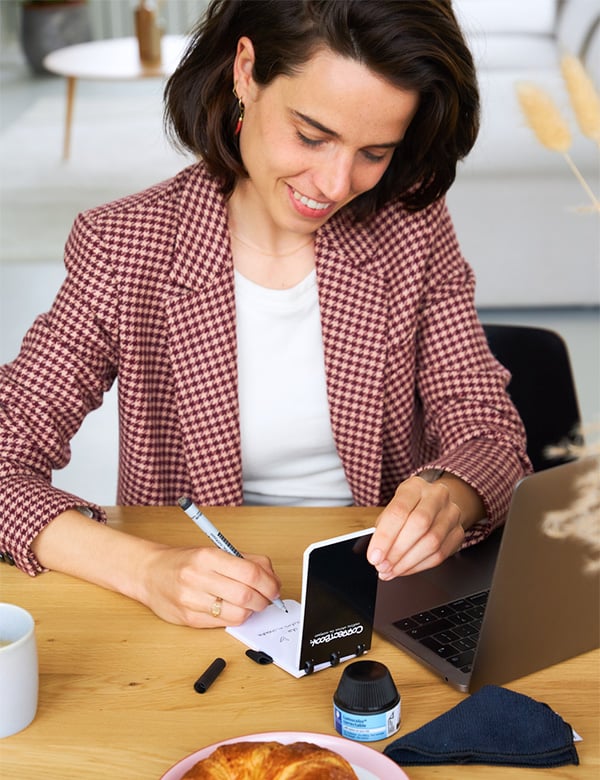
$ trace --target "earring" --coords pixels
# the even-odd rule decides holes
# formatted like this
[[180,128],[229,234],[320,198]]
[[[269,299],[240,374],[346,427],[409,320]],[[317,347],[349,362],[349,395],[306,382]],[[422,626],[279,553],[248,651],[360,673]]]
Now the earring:
[[234,85],[232,92],[238,101],[238,106],[239,114],[237,122],[234,133],[236,136],[240,133],[244,118],[245,108],[244,104],[242,100],[238,95]]

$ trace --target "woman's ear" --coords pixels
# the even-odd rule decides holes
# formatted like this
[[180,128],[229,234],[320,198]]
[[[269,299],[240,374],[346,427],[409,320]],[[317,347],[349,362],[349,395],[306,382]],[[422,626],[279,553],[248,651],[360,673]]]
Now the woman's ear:
[[239,39],[233,66],[233,72],[234,86],[236,93],[243,102],[253,98],[255,85],[252,75],[255,59],[255,54],[252,42],[248,37],[244,36]]

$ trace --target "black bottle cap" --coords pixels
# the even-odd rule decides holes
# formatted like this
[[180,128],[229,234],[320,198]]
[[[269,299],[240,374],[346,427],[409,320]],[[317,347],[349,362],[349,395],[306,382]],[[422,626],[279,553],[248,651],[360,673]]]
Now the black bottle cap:
[[345,711],[360,713],[385,712],[394,707],[399,701],[399,695],[390,673],[385,665],[376,661],[361,660],[348,665],[343,672],[334,696],[334,703],[341,709]]

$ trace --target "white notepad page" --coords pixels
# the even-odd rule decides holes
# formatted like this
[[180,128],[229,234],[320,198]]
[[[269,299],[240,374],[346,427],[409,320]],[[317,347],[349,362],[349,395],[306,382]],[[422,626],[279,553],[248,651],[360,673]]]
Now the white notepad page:
[[250,616],[241,626],[227,627],[226,631],[252,649],[266,653],[273,658],[273,662],[290,674],[296,677],[304,676],[305,672],[298,669],[298,656],[301,633],[301,604],[294,600],[286,599],[284,603],[289,613],[284,612],[275,605],[271,605],[261,612],[257,612]]

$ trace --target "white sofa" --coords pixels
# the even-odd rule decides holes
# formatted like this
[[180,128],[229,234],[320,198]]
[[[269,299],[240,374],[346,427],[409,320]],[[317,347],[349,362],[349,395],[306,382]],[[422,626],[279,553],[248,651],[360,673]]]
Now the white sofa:
[[560,56],[566,52],[580,56],[597,84],[600,79],[600,3],[596,0],[452,0],[477,62],[482,101],[482,130],[472,154],[460,165],[456,182],[447,197],[464,253],[478,276],[477,301],[479,308],[538,306],[582,306],[600,304],[600,214],[578,212],[576,208],[591,203],[562,156],[541,146],[526,124],[516,99],[515,85],[519,81],[530,81],[550,92],[570,122],[574,139],[570,155],[600,198],[600,170],[598,148],[579,132],[560,72]]

